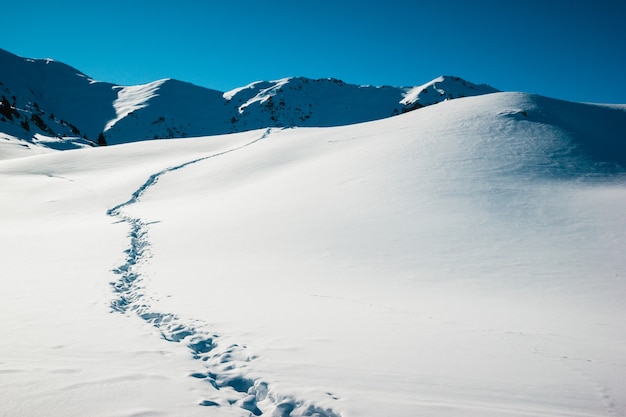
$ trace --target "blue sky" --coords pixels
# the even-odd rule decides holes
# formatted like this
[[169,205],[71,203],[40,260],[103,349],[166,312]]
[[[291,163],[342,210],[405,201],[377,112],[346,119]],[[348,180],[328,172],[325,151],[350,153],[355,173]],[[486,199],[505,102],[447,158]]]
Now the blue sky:
[[126,85],[143,83],[169,77],[224,91],[259,80],[270,80],[290,76],[333,77],[357,84],[408,86],[421,84],[441,75],[455,75],[476,83],[486,83],[505,91],[525,91],[568,100],[626,104],[626,1],[592,1],[531,0],[509,1],[407,1],[403,0],[363,1],[319,0],[312,2],[274,0],[260,1],[163,0],[49,1],[32,0],[27,3],[8,1],[2,6],[2,48],[23,57],[52,58],[75,67],[93,78]]

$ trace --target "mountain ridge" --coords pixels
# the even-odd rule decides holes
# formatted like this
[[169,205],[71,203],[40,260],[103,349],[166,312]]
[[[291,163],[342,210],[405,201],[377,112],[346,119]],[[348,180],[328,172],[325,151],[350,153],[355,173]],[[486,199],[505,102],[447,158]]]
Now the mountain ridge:
[[498,90],[485,84],[473,84],[458,77],[442,76],[419,86],[408,87],[374,86],[349,84],[334,78],[311,79],[304,77],[291,77],[270,81],[259,81],[225,92],[202,87],[183,81],[167,78],[136,86],[122,86],[93,79],[72,66],[50,59],[22,58],[0,48],[0,94],[3,98],[0,110],[0,132],[25,146],[36,145],[56,149],[66,149],[103,144],[116,144],[152,139],[211,135],[237,132],[270,127],[319,127],[345,125],[385,118],[453,98],[492,93]]

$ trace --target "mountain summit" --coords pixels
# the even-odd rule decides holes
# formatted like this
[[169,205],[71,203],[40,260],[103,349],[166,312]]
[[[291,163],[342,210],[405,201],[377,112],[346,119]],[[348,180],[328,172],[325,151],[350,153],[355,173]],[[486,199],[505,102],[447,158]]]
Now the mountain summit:
[[141,85],[123,86],[97,81],[68,65],[49,59],[27,59],[0,49],[0,94],[2,98],[0,109],[0,132],[29,143],[59,149],[71,148],[98,143],[116,144],[150,139],[197,136],[230,133],[267,127],[324,126],[346,125],[385,118],[449,99],[498,92],[490,86],[474,84],[457,77],[442,76],[422,85],[413,87],[367,86],[352,85],[334,78],[314,79],[297,77],[255,82],[228,92],[222,92],[171,79],[164,79]]

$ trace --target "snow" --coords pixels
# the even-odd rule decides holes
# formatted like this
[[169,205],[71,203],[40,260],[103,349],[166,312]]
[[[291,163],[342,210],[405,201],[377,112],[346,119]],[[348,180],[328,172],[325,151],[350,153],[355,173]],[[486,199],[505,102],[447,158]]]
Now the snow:
[[253,82],[248,84],[248,85],[236,88],[232,90],[228,91],[223,94],[223,98],[228,101],[232,100],[232,98],[248,89],[252,90],[253,89],[257,87],[257,85],[264,83],[263,81],[257,81]]
[[108,122],[103,130],[106,131],[113,127],[117,122],[125,117],[130,113],[148,106],[148,101],[156,96],[159,88],[164,82],[168,81],[168,79],[164,79],[142,85],[123,87],[116,87],[118,91],[118,98],[112,103],[116,113],[116,118]]
[[405,93],[401,103],[405,105],[409,105],[418,104],[423,106],[435,104],[445,99],[449,99],[499,92],[495,88],[485,85],[478,85],[468,82],[457,77],[447,76],[440,76],[425,84],[408,89]]
[[[285,86],[290,82],[291,78],[282,79],[270,82],[271,87],[264,88],[260,90],[258,94],[248,100],[242,105],[238,109],[239,114],[242,114],[247,107],[254,103],[258,103],[261,104],[266,102],[271,96],[275,95],[281,88]],[[259,87],[259,84],[252,84],[249,88]],[[231,93],[227,95],[232,100],[235,95]],[[242,92],[243,90],[238,91]]]
[[12,159],[42,153],[48,153],[53,151],[51,149],[37,146],[29,143],[16,137],[0,131],[0,160],[5,159]]
[[342,127],[259,130],[222,136],[140,142],[105,148],[82,149],[0,161],[0,249],[4,255],[0,297],[0,388],[1,416],[130,416],[247,416],[252,411],[266,415],[373,416],[617,416],[626,414],[626,358],[624,258],[626,185],[624,172],[626,116],[622,108],[565,102],[519,93],[498,93],[447,101],[393,118]]

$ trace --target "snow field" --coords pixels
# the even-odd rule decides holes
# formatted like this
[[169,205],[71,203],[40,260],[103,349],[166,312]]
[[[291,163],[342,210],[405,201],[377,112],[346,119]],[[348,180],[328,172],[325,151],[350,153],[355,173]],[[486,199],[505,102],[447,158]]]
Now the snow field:
[[[613,416],[625,414],[624,286],[626,224],[622,212],[626,198],[622,170],[605,162],[619,162],[619,148],[600,165],[595,160],[601,147],[560,112],[564,104],[523,94],[504,93],[445,102],[394,118],[347,127],[261,131],[222,137],[152,142],[46,155],[0,162],[3,271],[0,322],[11,336],[0,341],[0,396],[7,415],[247,415],[252,411],[264,415],[429,416]],[[585,125],[608,144],[620,143],[619,111],[576,104],[573,109],[589,116]],[[125,264],[141,277],[130,286],[138,297],[120,314],[110,308],[120,295],[111,285],[123,275],[111,272]],[[147,251],[129,263],[133,241],[128,235],[134,222],[140,222]]]
[[[599,178],[598,167],[575,151],[577,145],[563,129],[525,119],[521,112],[541,111],[527,95],[505,95],[445,103],[403,118],[343,128],[281,131],[245,150],[169,175],[131,211],[149,220],[154,259],[145,269],[162,309],[175,309],[186,317],[205,317],[263,358],[247,367],[274,382],[277,389],[317,389],[317,400],[351,415],[406,415],[417,407],[427,407],[429,415],[558,415],[570,413],[598,416],[616,406],[609,389],[588,375],[603,367],[609,386],[621,380],[619,366],[598,363],[592,372],[586,361],[605,363],[606,356],[597,340],[611,340],[621,325],[620,306],[623,295],[621,248],[625,225],[619,207],[625,198],[623,183]],[[324,393],[325,389],[341,399],[336,406]],[[594,202],[607,198],[613,202],[599,209]],[[209,293],[197,290],[210,284]]]

